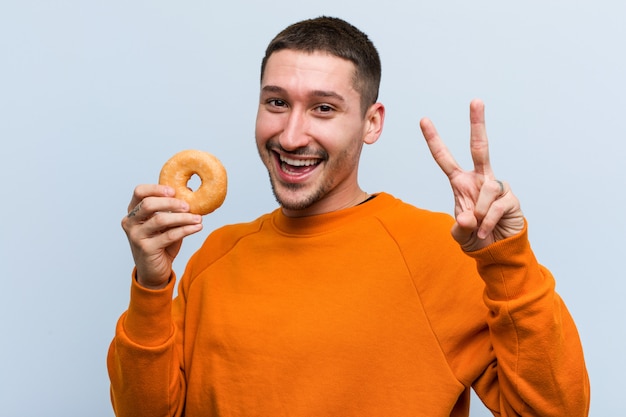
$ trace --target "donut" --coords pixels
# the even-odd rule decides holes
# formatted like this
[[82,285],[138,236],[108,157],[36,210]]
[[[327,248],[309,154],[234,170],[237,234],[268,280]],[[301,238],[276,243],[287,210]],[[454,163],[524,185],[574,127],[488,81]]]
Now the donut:
[[[222,205],[226,197],[227,185],[227,176],[225,168],[215,156],[207,152],[196,150],[184,150],[173,155],[162,167],[159,177],[159,184],[171,186],[175,189],[175,197],[186,201],[189,205],[191,213],[204,215],[212,212]],[[201,179],[201,186],[194,191],[187,187],[189,179],[195,174]]]

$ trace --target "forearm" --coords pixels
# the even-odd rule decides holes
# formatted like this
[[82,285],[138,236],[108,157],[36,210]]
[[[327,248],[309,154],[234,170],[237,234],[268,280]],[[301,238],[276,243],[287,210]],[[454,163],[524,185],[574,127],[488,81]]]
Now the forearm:
[[176,341],[177,334],[173,323],[171,311],[173,282],[162,290],[155,291],[142,288],[133,280],[129,309],[118,321],[115,337],[110,346],[107,362],[111,386],[111,396],[113,407],[117,416],[176,416],[181,414],[184,395],[184,381],[181,374],[178,348]]
[[[495,371],[491,377],[498,380],[497,384],[481,381],[482,386],[499,387],[498,404],[489,405],[501,409],[502,415],[558,416],[586,416],[588,412],[589,387],[580,340],[574,323],[563,302],[554,290],[555,282],[549,271],[538,264],[530,248],[525,230],[518,235],[472,254],[476,258],[479,272],[486,284],[485,302],[489,310],[488,322],[492,343],[497,360]],[[495,397],[491,394],[487,396],[493,401]]]

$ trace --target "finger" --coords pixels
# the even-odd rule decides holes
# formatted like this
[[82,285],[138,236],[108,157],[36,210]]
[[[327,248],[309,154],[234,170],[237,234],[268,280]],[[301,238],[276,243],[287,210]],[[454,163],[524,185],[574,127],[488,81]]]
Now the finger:
[[[168,281],[171,274],[172,262],[177,255],[181,247],[183,238],[199,231],[202,230],[202,223],[197,223],[171,228],[163,232],[156,235],[138,240],[129,235],[129,239],[131,244],[131,248],[137,269],[137,279],[143,285],[147,285],[156,288],[164,286]],[[142,229],[141,226],[136,229]]]
[[[202,230],[203,226],[200,220],[200,222],[193,224],[188,224],[178,227],[170,229],[160,235],[161,238],[164,239],[164,243],[172,243],[182,241],[182,239],[188,236],[196,233]],[[164,246],[169,246],[168,244]]]
[[189,213],[172,213],[160,212],[144,222],[130,225],[126,222],[125,227],[131,246],[140,248],[140,253],[153,253],[169,246],[179,240],[202,229],[202,216]]
[[475,172],[482,174],[489,178],[494,178],[490,164],[489,153],[489,149],[485,122],[484,107],[484,103],[478,99],[474,99],[470,104],[470,148]]
[[183,200],[174,198],[160,197],[147,197],[142,200],[134,207],[130,211],[126,217],[130,219],[143,221],[151,217],[158,212],[189,212],[189,205]]
[[140,239],[153,238],[154,244],[158,247],[166,247],[175,242],[202,229],[202,216],[196,214],[184,213],[168,213],[160,212],[148,220],[138,232],[136,237]]
[[519,203],[516,197],[511,193],[508,183],[497,180],[493,180],[485,183],[481,190],[481,195],[475,211],[480,222],[480,226],[477,232],[478,238],[483,239],[493,233],[503,220],[505,215],[519,209]]
[[476,238],[476,234],[475,233],[478,226],[478,223],[475,217],[471,211],[466,211],[459,213],[456,217],[456,222],[453,226],[451,232],[452,236],[464,250],[470,247],[474,242]]
[[140,201],[128,214],[127,216],[129,219],[133,217],[136,217],[140,210],[141,210],[142,202],[144,201]]
[[454,173],[460,171],[460,167],[451,154],[440,137],[432,122],[428,118],[423,118],[420,122],[420,127],[432,155],[436,162],[445,174],[450,178],[452,177]]
[[155,184],[143,184],[137,186],[134,190],[133,195],[129,204],[128,208],[128,212],[131,212],[140,202],[146,198],[151,196],[162,197],[174,197],[175,191],[172,187],[163,185]]
[[[163,223],[163,216],[158,216],[158,214],[186,214],[189,216],[189,205],[182,200],[173,198],[157,197],[147,197],[136,205],[122,220],[121,225],[131,240],[139,240],[154,234],[169,227],[174,227],[188,223],[197,223],[197,217],[168,217],[169,224]],[[155,221],[151,222],[149,221],[157,217]],[[148,224],[145,228],[139,227]],[[137,236],[138,232],[141,235]],[[138,230],[135,229],[139,226]]]
[[497,180],[486,180],[482,185],[475,205],[474,212],[477,219],[480,223],[484,219],[490,207],[495,201],[503,196],[506,192],[505,187],[509,188],[504,182]]

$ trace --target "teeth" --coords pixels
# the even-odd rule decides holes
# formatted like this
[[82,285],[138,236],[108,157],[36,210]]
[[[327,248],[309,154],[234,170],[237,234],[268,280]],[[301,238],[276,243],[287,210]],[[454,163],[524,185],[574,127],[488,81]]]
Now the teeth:
[[294,166],[309,166],[314,165],[318,163],[318,159],[308,159],[304,160],[300,159],[292,159],[284,156],[280,156],[280,158],[281,162]]

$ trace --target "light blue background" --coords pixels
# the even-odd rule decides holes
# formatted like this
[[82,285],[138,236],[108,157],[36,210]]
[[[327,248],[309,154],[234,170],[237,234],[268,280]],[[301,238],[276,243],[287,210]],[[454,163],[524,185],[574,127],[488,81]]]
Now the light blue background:
[[[227,203],[204,220],[205,231],[186,240],[175,266],[178,273],[209,231],[225,223],[248,221],[275,207],[264,168],[259,161],[253,139],[260,61],[266,44],[282,27],[301,19],[327,14],[346,18],[371,36],[384,60],[381,100],[387,107],[386,129],[378,142],[364,150],[360,184],[370,192],[386,190],[407,201],[426,208],[450,212],[453,204],[447,181],[431,158],[418,128],[419,117],[430,116],[458,160],[468,168],[468,102],[476,96],[486,101],[492,160],[497,176],[510,182],[530,222],[531,241],[539,259],[557,275],[557,287],[578,323],[592,382],[592,416],[626,416],[623,394],[626,350],[624,279],[626,112],[626,3],[618,0],[501,2],[497,1],[373,1],[365,0],[298,2],[214,1],[152,1],[4,0],[0,6],[0,194],[0,269],[1,273],[0,414],[4,416],[111,416],[105,358],[117,318],[127,307],[132,259],[120,224],[135,184],[156,181],[162,164],[176,151],[199,147],[220,157],[230,174]],[[488,415],[476,402],[472,416]]]

